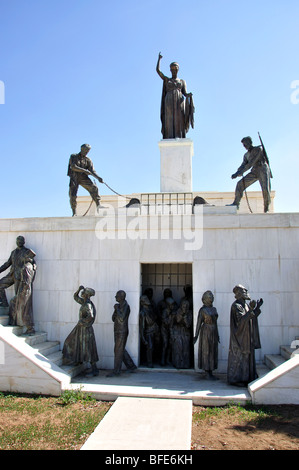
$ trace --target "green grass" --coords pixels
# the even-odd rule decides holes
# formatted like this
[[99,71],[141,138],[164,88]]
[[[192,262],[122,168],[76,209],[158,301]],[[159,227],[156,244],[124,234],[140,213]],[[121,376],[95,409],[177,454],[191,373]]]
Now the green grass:
[[30,396],[19,394],[10,394],[0,393],[0,450],[58,450],[79,449],[110,408],[111,403],[97,401],[79,389],[74,391],[66,391],[59,397]]
[[230,404],[222,407],[211,407],[207,408],[199,407],[199,409],[194,411],[193,415],[193,419],[196,423],[196,421],[204,420],[210,418],[220,418],[224,416],[231,416],[235,418],[240,421],[245,419],[248,421],[254,421],[256,422],[271,416],[272,417],[278,414],[269,407],[255,406],[251,404],[243,405],[234,404]]

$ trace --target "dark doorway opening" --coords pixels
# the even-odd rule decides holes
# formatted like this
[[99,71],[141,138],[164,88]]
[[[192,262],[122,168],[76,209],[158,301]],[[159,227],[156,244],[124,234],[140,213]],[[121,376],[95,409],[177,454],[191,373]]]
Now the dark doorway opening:
[[140,335],[140,366],[165,368],[188,369],[194,368],[193,325],[192,263],[174,263],[160,264],[150,263],[141,265],[141,290],[140,323],[139,327]]

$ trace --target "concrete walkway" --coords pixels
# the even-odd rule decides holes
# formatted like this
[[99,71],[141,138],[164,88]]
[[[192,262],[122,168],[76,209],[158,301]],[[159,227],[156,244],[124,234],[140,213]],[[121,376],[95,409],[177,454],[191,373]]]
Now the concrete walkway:
[[[190,370],[173,370],[137,369],[133,374],[125,371],[118,377],[107,377],[107,371],[100,371],[98,376],[86,379],[83,375],[76,377],[71,385],[73,389],[82,389],[90,394],[98,400],[116,401],[96,429],[80,450],[191,450],[192,405],[211,406],[221,406],[231,403],[244,405],[252,400],[247,388],[232,387],[226,383],[226,374],[217,374],[218,380],[207,380],[204,374]],[[258,372],[261,376],[269,370],[264,366],[260,366]]]
[[167,399],[120,397],[116,401],[95,430],[80,450],[190,450],[191,446],[192,404],[192,400]]

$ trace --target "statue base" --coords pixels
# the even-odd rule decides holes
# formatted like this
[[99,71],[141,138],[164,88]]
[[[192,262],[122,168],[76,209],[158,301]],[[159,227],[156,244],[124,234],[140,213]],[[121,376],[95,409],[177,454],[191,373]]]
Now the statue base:
[[193,142],[191,139],[183,138],[181,139],[164,139],[159,142],[160,154],[160,192],[192,192],[192,166],[193,146]]

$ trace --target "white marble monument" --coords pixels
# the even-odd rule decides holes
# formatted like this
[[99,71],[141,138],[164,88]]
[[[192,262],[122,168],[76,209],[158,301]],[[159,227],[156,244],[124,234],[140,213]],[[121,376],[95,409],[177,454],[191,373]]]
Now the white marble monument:
[[159,142],[160,154],[160,189],[161,193],[166,192],[192,192],[192,168],[193,146],[193,140],[185,138],[183,139],[164,139]]

